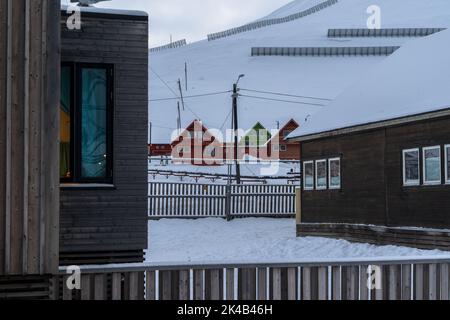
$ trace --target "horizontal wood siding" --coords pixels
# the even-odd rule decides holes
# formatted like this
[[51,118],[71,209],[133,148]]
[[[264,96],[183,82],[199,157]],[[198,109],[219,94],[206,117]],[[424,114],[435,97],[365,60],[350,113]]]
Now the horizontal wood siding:
[[[61,228],[60,239],[62,256],[68,259],[74,252],[79,258],[83,255],[91,257],[89,253],[102,251],[102,262],[106,261],[103,253],[110,252],[110,262],[119,256],[124,252],[142,252],[147,246],[147,152],[148,78],[148,21],[139,17],[118,17],[103,15],[85,15],[81,14],[82,30],[71,31],[63,27],[62,34],[62,61],[71,62],[98,63],[113,64],[115,84],[113,166],[114,189],[77,189],[63,188],[61,192]],[[63,26],[65,21],[63,15]]]
[[355,223],[386,224],[385,211],[384,148],[384,131],[376,131],[349,136],[345,136],[317,141],[301,143],[303,161],[341,157],[342,173],[342,190],[307,191],[302,191],[302,216],[303,222]]
[[0,275],[41,275],[57,273],[59,250],[58,244],[59,226],[59,189],[58,162],[59,111],[60,29],[59,24],[60,2],[55,0],[44,1],[40,0],[5,0],[0,2],[0,158]]
[[302,143],[302,149],[303,161],[342,156],[342,189],[337,191],[302,191],[302,215],[304,223],[334,223],[371,224],[395,227],[407,226],[446,229],[450,228],[450,185],[403,187],[402,150],[406,149],[442,145],[442,172],[444,172],[444,153],[443,146],[450,143],[450,117],[442,117],[402,125],[317,140]]

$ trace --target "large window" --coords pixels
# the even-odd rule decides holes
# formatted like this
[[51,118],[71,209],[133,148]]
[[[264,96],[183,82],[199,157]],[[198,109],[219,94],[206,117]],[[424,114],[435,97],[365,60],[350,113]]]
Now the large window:
[[326,190],[327,188],[327,161],[325,160],[320,160],[316,161],[316,188],[318,190]]
[[304,162],[303,170],[304,184],[304,189],[307,190],[313,190],[314,188],[314,162],[312,161],[306,161],[308,162]]
[[60,166],[61,178],[63,182],[89,183],[112,183],[112,126],[113,104],[113,68],[109,65],[79,64],[67,64],[62,65],[61,78],[61,135]]
[[328,170],[329,174],[329,188],[332,189],[340,189],[341,187],[341,165],[340,158],[332,158],[334,159],[329,159],[329,166]]
[[446,145],[445,148],[445,176],[446,184],[450,184],[450,145]]
[[423,148],[423,164],[424,180],[424,184],[429,185],[440,184],[442,183],[441,176],[441,150],[440,146],[431,147]]
[[419,161],[420,157],[418,148],[415,149],[403,150],[403,172],[404,182],[403,180],[405,186],[411,186],[420,185],[420,165]]

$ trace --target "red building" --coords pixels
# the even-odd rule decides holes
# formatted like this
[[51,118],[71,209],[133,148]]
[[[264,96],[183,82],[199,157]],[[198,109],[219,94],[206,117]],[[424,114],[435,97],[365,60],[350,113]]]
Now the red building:
[[172,148],[171,144],[167,144],[169,143],[165,144],[153,144],[149,145],[149,156],[171,156],[172,152]]
[[266,144],[267,151],[267,155],[270,159],[278,152],[278,160],[300,160],[300,144],[295,142],[287,141],[286,139],[288,135],[298,128],[299,128],[299,124],[293,119],[291,119],[279,130],[277,134],[272,137]]
[[194,120],[187,128],[183,130],[179,136],[171,142],[172,158],[174,163],[179,163],[197,165],[223,165],[224,151],[223,143],[219,137],[219,135],[210,130],[203,125],[201,121]]

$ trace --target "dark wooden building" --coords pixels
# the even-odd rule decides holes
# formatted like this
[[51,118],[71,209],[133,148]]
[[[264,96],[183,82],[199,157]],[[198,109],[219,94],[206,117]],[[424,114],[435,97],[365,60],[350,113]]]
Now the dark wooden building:
[[72,12],[62,11],[61,58],[61,93],[60,114],[61,118],[60,175],[61,181],[60,246],[60,265],[89,263],[140,262],[147,247],[147,202],[148,196],[147,171],[148,144],[147,140],[148,120],[148,17],[147,13],[113,10],[102,10],[94,8],[82,8],[81,13],[81,29],[68,28],[67,20]]
[[52,294],[51,277],[58,272],[59,246],[59,190],[58,161],[59,110],[60,40],[60,2],[55,0],[1,0],[0,5],[0,298],[48,298]]
[[[385,122],[333,133],[301,138],[301,148],[303,167],[303,186],[301,204],[301,218],[302,224],[298,226],[298,235],[310,235],[331,236],[380,244],[388,244],[392,243],[415,246],[423,248],[437,247],[443,249],[450,248],[450,195],[450,108],[439,112]],[[420,228],[438,229],[428,231]]]

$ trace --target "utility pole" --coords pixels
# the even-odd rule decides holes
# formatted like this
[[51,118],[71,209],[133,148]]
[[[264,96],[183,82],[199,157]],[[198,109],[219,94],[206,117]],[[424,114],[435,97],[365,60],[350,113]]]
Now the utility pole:
[[188,90],[188,73],[187,66],[187,62],[185,62],[185,88],[187,92]]
[[185,109],[184,100],[182,90],[181,84],[181,80],[179,78],[178,80],[178,84],[180,95],[181,100],[183,109],[184,112]]
[[235,167],[236,165],[236,180],[237,184],[241,184],[241,179],[240,166],[238,158],[238,117],[237,108],[238,88],[238,84],[240,79],[246,75],[241,74],[238,78],[238,80],[233,85],[233,93],[232,98],[233,104],[232,108],[233,118],[234,143]]

